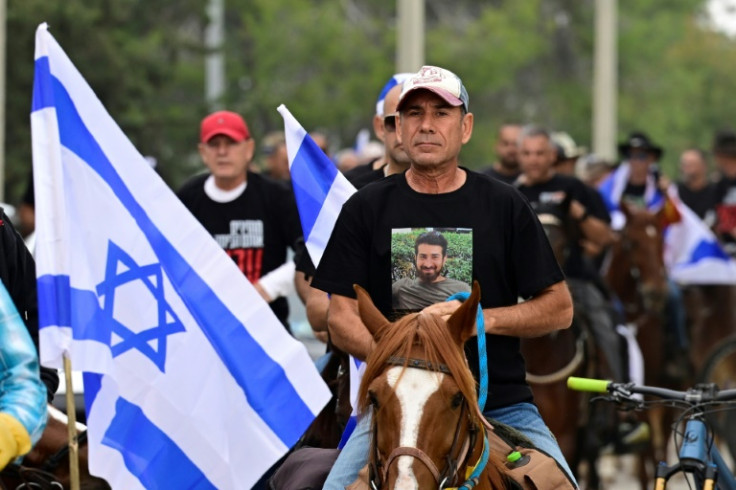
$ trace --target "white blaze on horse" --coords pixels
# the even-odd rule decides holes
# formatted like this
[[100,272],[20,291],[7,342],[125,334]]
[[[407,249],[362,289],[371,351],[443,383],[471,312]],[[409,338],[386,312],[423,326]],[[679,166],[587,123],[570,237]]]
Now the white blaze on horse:
[[509,486],[502,456],[489,450],[484,421],[477,406],[475,382],[465,360],[463,345],[474,334],[476,313],[481,295],[476,282],[471,296],[446,322],[439,316],[427,313],[410,314],[391,324],[379,311],[362,288],[356,287],[360,316],[378,344],[369,358],[359,394],[362,411],[370,404],[373,412],[373,437],[369,461],[370,483],[377,488],[407,489],[456,487],[466,482],[477,468],[477,489],[505,488]]

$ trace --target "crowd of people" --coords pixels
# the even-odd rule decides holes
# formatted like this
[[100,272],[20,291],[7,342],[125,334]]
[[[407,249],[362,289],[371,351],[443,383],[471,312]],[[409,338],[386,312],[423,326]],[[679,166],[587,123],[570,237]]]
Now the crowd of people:
[[[376,137],[384,146],[367,161],[344,163],[339,168],[358,191],[345,203],[319,266],[315,267],[305,249],[295,198],[291,188],[286,140],[282,132],[269,133],[259,149],[244,118],[231,111],[219,111],[205,116],[201,123],[198,150],[207,172],[192,177],[178,191],[179,198],[228,254],[269,305],[286,329],[290,329],[287,296],[296,289],[306,305],[308,319],[318,338],[362,360],[369,357],[375,344],[358,316],[353,284],[361,285],[388,319],[418,309],[448,316],[460,303],[444,300],[478,280],[483,291],[483,312],[488,343],[489,397],[482,413],[522,431],[574,477],[534,404],[520,352],[520,339],[570,327],[575,312],[587,311],[595,339],[615,380],[629,380],[626,345],[615,329],[622,320],[614,297],[601,278],[601,261],[623,225],[613,203],[597,189],[618,165],[586,152],[566,133],[514,122],[502,124],[496,133],[495,162],[461,162],[460,151],[473,135],[473,115],[467,91],[458,75],[439,67],[425,66],[419,72],[394,74],[380,90],[372,125]],[[9,339],[1,342],[4,375],[0,399],[0,466],[29,450],[43,428],[46,401],[52,398],[59,380],[55,373],[38,367],[34,261],[7,217],[0,214],[1,278],[0,303],[8,312],[0,319]],[[714,231],[729,254],[736,254],[736,131],[717,131],[711,151],[690,147],[680,154],[680,173],[675,185],[658,169],[664,150],[642,132],[634,131],[619,146],[620,160],[629,173],[619,199],[628,206],[651,209],[653,191],[683,202]],[[370,412],[362,418],[328,478],[325,488],[343,488],[353,481],[367,460]],[[537,214],[549,213],[571,224],[575,235],[562,264],[556,259]],[[682,354],[688,349],[683,317],[677,302],[677,285],[672,283],[667,315],[673,350]],[[461,252],[469,257],[471,277],[460,277],[447,267],[451,258]],[[408,241],[411,266],[397,276],[396,257]],[[329,149],[325,130],[310,135],[327,154]],[[473,374],[478,375],[478,352],[466,351]],[[11,387],[15,382],[27,384],[14,397]],[[447,237],[463,236],[464,250]],[[262,168],[254,165],[258,150],[264,156]],[[635,427],[621,437],[638,437]],[[22,220],[24,236],[33,232]]]

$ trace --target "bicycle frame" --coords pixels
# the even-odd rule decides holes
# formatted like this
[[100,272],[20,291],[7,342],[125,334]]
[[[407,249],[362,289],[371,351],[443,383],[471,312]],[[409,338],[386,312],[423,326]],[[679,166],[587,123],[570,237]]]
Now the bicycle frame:
[[693,418],[687,421],[683,443],[679,452],[679,462],[669,466],[665,463],[660,463],[656,470],[655,490],[665,490],[667,482],[671,476],[681,472],[691,473],[696,476],[700,474],[705,475],[705,479],[702,484],[703,490],[712,490],[716,488],[724,490],[736,490],[736,480],[715,445],[708,449],[707,430],[705,423],[700,418]]
[[736,390],[719,390],[715,384],[701,384],[687,391],[678,391],[648,386],[637,386],[632,383],[615,383],[609,381],[570,377],[568,381],[568,387],[575,390],[602,393],[610,392],[613,401],[627,400],[631,401],[633,394],[651,395],[663,399],[683,402],[691,405],[690,410],[686,417],[685,433],[679,451],[678,461],[671,466],[662,461],[656,469],[655,480],[655,490],[665,490],[669,479],[674,475],[680,473],[692,475],[697,485],[704,490],[736,490],[736,478],[724,460],[713,440],[709,440],[709,429],[705,418],[705,404],[729,400],[736,400]]

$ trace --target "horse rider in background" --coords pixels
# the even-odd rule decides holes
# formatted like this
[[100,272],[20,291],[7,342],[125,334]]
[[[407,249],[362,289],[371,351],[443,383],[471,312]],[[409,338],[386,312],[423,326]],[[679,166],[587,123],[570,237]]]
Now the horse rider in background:
[[[557,147],[550,132],[543,128],[526,125],[519,136],[519,159],[521,174],[515,185],[527,198],[537,214],[552,214],[568,232],[568,248],[562,267],[573,299],[575,316],[581,324],[588,327],[605,359],[613,380],[629,381],[627,343],[617,332],[615,314],[597,268],[592,262],[591,251],[601,252],[614,242],[615,236],[609,225],[610,217],[602,201],[593,195],[598,192],[591,189],[576,177],[558,172],[556,163],[560,160]],[[618,447],[625,447],[641,442],[649,436],[646,426],[626,419],[618,427]]]

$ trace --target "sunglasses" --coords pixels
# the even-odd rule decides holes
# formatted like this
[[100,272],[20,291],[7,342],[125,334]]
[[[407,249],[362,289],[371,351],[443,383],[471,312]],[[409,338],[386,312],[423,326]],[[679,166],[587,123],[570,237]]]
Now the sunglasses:
[[398,113],[393,113],[388,115],[384,116],[384,127],[387,132],[394,132],[396,129],[396,119],[398,115]]
[[643,161],[648,159],[650,157],[649,153],[645,152],[633,152],[629,154],[629,160]]

